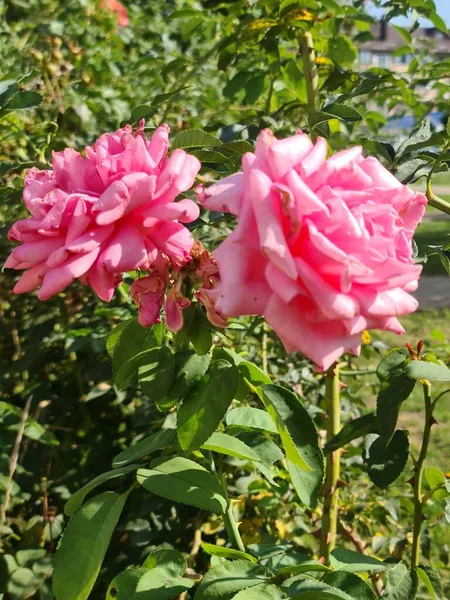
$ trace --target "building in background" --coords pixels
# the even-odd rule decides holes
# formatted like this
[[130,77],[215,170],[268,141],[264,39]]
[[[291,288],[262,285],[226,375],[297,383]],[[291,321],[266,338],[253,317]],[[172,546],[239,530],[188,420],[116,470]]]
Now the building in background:
[[[413,57],[410,53],[401,53],[395,52],[406,45],[405,41],[395,27],[384,21],[380,21],[377,25],[372,28],[373,40],[366,42],[360,46],[359,55],[360,69],[366,69],[374,67],[385,68],[399,72],[407,71],[409,65]],[[450,55],[450,36],[433,27],[420,27],[412,35],[415,40],[418,51],[422,48],[429,48],[436,57],[448,58]]]

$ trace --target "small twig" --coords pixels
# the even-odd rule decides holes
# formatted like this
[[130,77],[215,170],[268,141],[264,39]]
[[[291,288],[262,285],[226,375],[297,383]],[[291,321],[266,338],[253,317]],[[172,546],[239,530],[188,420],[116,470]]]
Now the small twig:
[[6,487],[4,501],[0,509],[0,548],[1,546],[1,541],[3,534],[3,530],[6,523],[6,515],[10,500],[13,483],[13,479],[17,465],[21,444],[25,427],[26,421],[28,417],[32,399],[30,397],[27,401],[22,413],[22,415],[12,452],[9,471],[8,481]]

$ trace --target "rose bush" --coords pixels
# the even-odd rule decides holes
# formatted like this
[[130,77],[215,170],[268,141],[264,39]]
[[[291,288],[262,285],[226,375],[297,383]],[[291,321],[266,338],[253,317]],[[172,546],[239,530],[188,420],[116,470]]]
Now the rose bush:
[[[43,301],[65,289],[75,278],[92,287],[99,297],[109,302],[124,272],[138,269],[147,271],[153,268],[165,272],[170,267],[178,269],[190,259],[190,253],[194,240],[183,224],[194,221],[200,213],[197,205],[187,198],[175,203],[175,198],[192,186],[201,163],[195,157],[178,148],[167,158],[169,131],[168,125],[161,125],[149,140],[145,137],[142,123],[134,134],[130,126],[103,135],[90,147],[86,147],[86,157],[71,149],[53,153],[53,170],[30,169],[26,175],[23,199],[31,216],[14,224],[9,232],[9,239],[23,243],[14,249],[5,263],[5,267],[26,271],[14,287],[14,293],[25,293],[40,287],[38,297]],[[167,285],[168,275],[163,275]]]
[[214,253],[219,266],[220,281],[208,294],[218,313],[226,317],[262,314],[281,339],[288,352],[300,351],[325,370],[345,352],[360,353],[361,333],[366,329],[379,329],[405,333],[397,317],[415,311],[419,303],[409,294],[417,288],[422,267],[413,263],[411,238],[425,211],[426,197],[404,186],[373,157],[364,158],[360,146],[336,153],[327,159],[328,146],[323,138],[318,138],[315,144],[303,132],[279,141],[270,130],[264,130],[258,138],[255,152],[245,154],[242,161],[243,172],[228,177],[206,189],[201,186],[197,188],[199,199],[207,209],[235,214],[239,225]]

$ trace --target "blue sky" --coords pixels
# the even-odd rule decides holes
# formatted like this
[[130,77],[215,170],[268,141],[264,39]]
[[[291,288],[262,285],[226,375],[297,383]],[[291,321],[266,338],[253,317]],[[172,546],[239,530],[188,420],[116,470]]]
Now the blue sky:
[[[448,26],[450,26],[450,0],[435,0],[436,5],[438,14],[444,19]],[[401,24],[402,21],[405,22],[405,19],[400,19],[397,21]],[[430,22],[424,21],[424,25],[430,25]]]

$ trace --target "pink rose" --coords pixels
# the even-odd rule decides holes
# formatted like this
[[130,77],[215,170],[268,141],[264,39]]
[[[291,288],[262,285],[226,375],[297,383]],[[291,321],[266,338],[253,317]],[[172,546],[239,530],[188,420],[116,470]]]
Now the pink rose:
[[99,7],[103,10],[108,10],[115,15],[117,19],[117,23],[119,27],[124,27],[128,26],[129,22],[128,12],[126,8],[120,1],[116,0],[102,0]]
[[360,146],[340,152],[327,159],[327,143],[319,138],[315,144],[303,133],[278,141],[270,131],[266,130],[259,135],[254,153],[247,153],[242,160],[243,172],[228,177],[206,189],[197,188],[199,197],[205,208],[236,214],[238,226],[214,253],[220,272],[220,280],[208,295],[222,317],[262,314],[280,337],[288,352],[301,351],[325,370],[345,352],[360,353],[361,333],[366,329],[380,329],[403,333],[403,329],[396,317],[415,311],[419,303],[409,294],[417,288],[421,267],[413,263],[411,242],[412,236],[424,213],[427,198],[403,185],[374,158],[364,158]]
[[191,260],[190,253],[194,241],[190,233],[183,224],[194,221],[198,217],[199,209],[195,203],[187,199],[174,202],[177,197],[193,185],[200,163],[196,158],[178,148],[167,158],[169,131],[168,125],[161,125],[148,140],[144,134],[142,122],[135,133],[129,125],[115,132],[102,135],[91,147],[86,147],[86,157],[71,149],[53,153],[53,170],[45,171],[30,169],[26,176],[23,197],[31,216],[14,224],[9,233],[9,239],[23,243],[14,249],[5,263],[5,267],[26,271],[14,288],[14,293],[25,293],[40,287],[39,298],[45,300],[62,291],[76,278],[92,287],[101,299],[110,301],[123,273],[138,269],[149,271],[156,265],[169,262],[176,270]]

